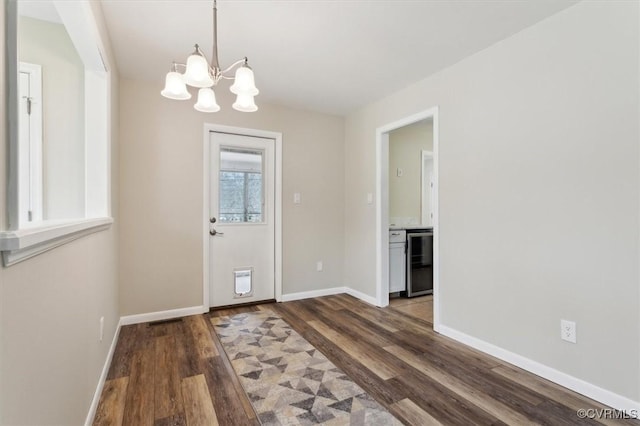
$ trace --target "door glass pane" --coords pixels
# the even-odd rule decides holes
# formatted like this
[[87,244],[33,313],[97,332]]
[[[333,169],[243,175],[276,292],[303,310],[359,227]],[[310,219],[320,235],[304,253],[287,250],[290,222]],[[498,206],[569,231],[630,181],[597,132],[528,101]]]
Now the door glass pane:
[[222,147],[220,151],[219,202],[219,222],[224,223],[263,223],[263,150],[241,150],[232,148]]

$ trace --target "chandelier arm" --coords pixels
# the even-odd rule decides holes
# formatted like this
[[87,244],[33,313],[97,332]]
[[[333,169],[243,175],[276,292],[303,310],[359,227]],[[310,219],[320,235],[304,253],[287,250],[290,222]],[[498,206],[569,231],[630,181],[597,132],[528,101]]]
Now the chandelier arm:
[[197,52],[203,57],[207,60],[208,63],[207,57],[197,43],[195,46],[196,53]]
[[[242,63],[245,63],[245,65],[248,61],[247,57],[243,57],[245,58],[239,60],[235,62],[225,69],[220,72],[223,74],[224,74],[228,72],[234,68],[235,67]],[[230,78],[228,77],[222,77],[225,78]]]
[[220,72],[214,68],[210,68],[210,74],[213,81],[213,86],[216,86],[222,77],[223,79],[224,77]]

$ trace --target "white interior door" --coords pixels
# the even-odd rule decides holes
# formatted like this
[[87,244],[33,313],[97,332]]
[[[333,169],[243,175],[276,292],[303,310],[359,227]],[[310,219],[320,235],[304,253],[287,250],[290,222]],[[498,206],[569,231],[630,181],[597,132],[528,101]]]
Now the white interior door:
[[210,160],[211,164],[210,187],[209,284],[210,306],[222,306],[273,299],[275,295],[275,139],[216,132],[210,132]]

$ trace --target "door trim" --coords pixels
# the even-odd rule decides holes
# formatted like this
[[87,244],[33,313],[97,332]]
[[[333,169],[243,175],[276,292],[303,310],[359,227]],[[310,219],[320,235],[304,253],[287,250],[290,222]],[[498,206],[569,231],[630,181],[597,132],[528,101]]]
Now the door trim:
[[[421,150],[421,212],[421,223],[425,223],[425,202],[424,198],[425,186],[426,171],[425,166],[425,161],[429,159],[433,161],[434,156],[432,151],[425,150]],[[435,188],[431,188],[431,193],[433,194]],[[432,214],[433,215],[433,206],[431,206]],[[433,225],[433,217],[430,219]],[[433,195],[431,201],[433,201]]]
[[254,137],[269,138],[275,141],[275,239],[275,267],[274,276],[275,282],[274,295],[277,302],[281,302],[282,296],[282,133],[269,131],[205,123],[204,127],[203,144],[203,214],[202,218],[203,258],[203,312],[208,312],[210,307],[209,296],[209,279],[210,275],[209,264],[209,218],[210,194],[210,180],[209,176],[211,171],[210,158],[210,132],[228,133]]
[[434,181],[433,230],[434,234],[433,241],[433,264],[434,272],[433,303],[434,315],[433,322],[434,330],[438,333],[440,326],[440,319],[441,313],[440,309],[439,248],[439,197],[438,193],[439,177],[439,123],[438,119],[439,107],[435,106],[429,109],[385,125],[376,129],[376,196],[377,200],[376,209],[376,302],[377,306],[384,307],[389,304],[389,184],[389,132],[429,118],[433,118],[433,141]]

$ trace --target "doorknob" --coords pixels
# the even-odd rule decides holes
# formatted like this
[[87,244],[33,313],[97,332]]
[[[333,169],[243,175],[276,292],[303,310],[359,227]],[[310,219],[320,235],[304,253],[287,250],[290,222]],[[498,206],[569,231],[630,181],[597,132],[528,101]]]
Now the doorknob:
[[220,235],[224,235],[224,233],[223,232],[219,232],[214,229],[210,229],[210,234],[211,236]]
[[217,222],[217,219],[215,217],[211,217],[210,219],[210,223],[212,223],[212,224]]

